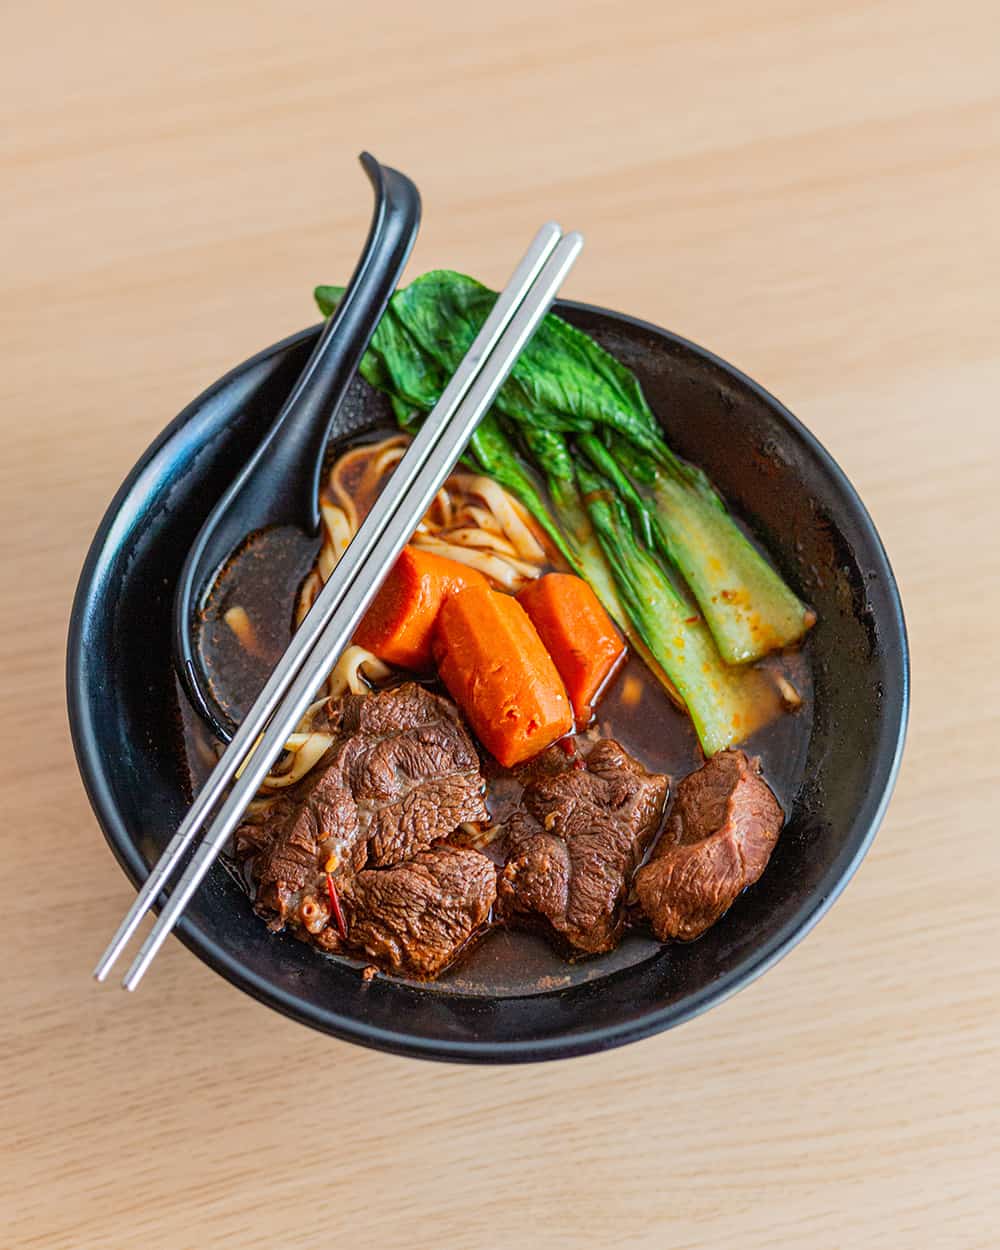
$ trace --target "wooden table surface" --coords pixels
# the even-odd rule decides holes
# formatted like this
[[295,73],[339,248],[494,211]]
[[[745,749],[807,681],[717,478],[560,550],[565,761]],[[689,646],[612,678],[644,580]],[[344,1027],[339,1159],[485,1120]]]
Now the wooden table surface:
[[[37,3],[0,16],[3,199],[2,718],[4,796],[1,1245],[22,1248],[353,1247],[742,1247],[991,1247],[997,1244],[999,838],[993,811],[1000,681],[993,651],[1000,600],[998,453],[1000,210],[997,8],[993,2],[713,0],[700,4],[425,4]],[[75,769],[64,713],[63,652],[70,598],[89,539],[118,483],[158,430],[204,385],[255,350],[314,320],[311,285],[344,279],[368,221],[369,195],[353,160],[362,145],[415,176],[426,216],[411,272],[446,264],[498,283],[538,223],[554,216],[588,237],[566,293],[648,317],[711,347],[780,395],[834,453],[867,501],[899,575],[913,645],[914,695],[909,743],[894,803],[864,868],[817,931],[759,983],[679,1030],[608,1054],[529,1068],[461,1069],[387,1057],[326,1039],[257,1006],[172,942],[137,997],[92,985],[89,970],[132,894],[98,832]]]

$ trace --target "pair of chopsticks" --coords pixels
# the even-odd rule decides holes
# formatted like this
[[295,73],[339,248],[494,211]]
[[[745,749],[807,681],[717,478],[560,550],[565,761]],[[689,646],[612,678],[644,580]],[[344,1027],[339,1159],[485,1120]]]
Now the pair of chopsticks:
[[560,286],[583,246],[583,237],[550,223],[540,230],[442,394],[395,469],[388,490],[381,493],[166,848],[149,875],[96,968],[95,979],[103,981],[218,804],[218,809],[122,982],[124,989],[134,990],[226,842],[346,645],[384,578],[448,477],[520,354],[552,304]]

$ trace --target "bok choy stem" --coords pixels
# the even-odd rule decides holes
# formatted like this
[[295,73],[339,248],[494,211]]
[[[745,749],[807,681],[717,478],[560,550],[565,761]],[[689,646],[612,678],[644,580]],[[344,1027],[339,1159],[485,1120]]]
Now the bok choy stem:
[[676,588],[656,558],[636,541],[624,504],[607,482],[582,462],[576,469],[584,502],[615,578],[620,596],[631,620],[652,655],[676,687],[687,708],[705,753],[711,755],[740,741],[774,714],[776,707],[775,691],[757,669],[730,667],[723,662],[695,606]]
[[696,600],[724,660],[733,665],[755,660],[771,651],[797,642],[815,621],[815,615],[796,596],[735,523],[734,519],[718,504],[714,489],[705,490],[641,456],[623,439],[613,439],[612,454],[628,475],[648,488],[659,531],[665,538],[662,548],[684,578]]

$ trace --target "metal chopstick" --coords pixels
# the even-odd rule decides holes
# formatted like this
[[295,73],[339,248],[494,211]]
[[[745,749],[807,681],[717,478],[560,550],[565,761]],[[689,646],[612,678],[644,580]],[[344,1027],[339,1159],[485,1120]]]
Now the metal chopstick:
[[[384,538],[356,544],[370,557],[347,561],[354,543],[333,573],[330,599],[346,600],[338,630],[328,628],[335,606],[323,613],[305,657],[279,675],[284,686],[292,676],[293,685],[268,731],[163,913],[123,984],[133,989],[241,815],[246,803],[280,752],[287,734],[293,729],[375,593],[381,574],[390,566],[461,453],[478,420],[485,413],[507,373],[553,299],[559,285],[583,244],[579,236],[567,236],[544,270],[524,307],[512,314],[519,280],[537,275],[545,256],[552,252],[552,228],[541,233],[497,304],[499,323],[509,325],[484,375],[472,381],[473,369],[481,365],[489,347],[497,343],[498,333],[488,324],[468,354],[455,379],[423,427],[436,436],[422,463],[426,465],[433,450],[434,464],[403,481],[399,491],[391,491],[399,510],[384,523]],[[262,722],[254,708],[246,720],[254,722],[218,788],[223,789],[255,740]],[[450,390],[467,396],[464,415],[450,433],[446,451],[442,435],[455,404],[444,405]],[[184,845],[191,841],[204,819],[189,816],[178,836],[186,834]],[[319,615],[316,605],[302,628]],[[170,862],[159,879],[162,883],[173,868]],[[356,577],[363,564],[368,576]],[[301,680],[294,679],[295,669],[301,670]],[[112,959],[125,943],[110,952]],[[149,890],[150,902],[157,891]]]
[[121,984],[133,991],[245,811],[247,805],[283,749],[288,734],[293,731],[375,595],[383,575],[397,557],[467,445],[468,441],[523,349],[554,300],[557,290],[582,247],[582,237],[573,233],[563,238],[547,261],[461,403],[451,415],[432,454],[411,485],[397,500],[395,510],[361,569],[348,586],[341,603],[302,666],[171,895]]
[[334,611],[347,586],[396,507],[394,500],[425,464],[444,428],[448,416],[467,393],[483,361],[494,348],[526,292],[563,235],[557,224],[548,223],[539,231],[429,417],[422,426],[393,473],[394,490],[380,496],[287,649],[276,666],[179,827],[151,871],[93,973],[98,981],[103,981],[224,792]]

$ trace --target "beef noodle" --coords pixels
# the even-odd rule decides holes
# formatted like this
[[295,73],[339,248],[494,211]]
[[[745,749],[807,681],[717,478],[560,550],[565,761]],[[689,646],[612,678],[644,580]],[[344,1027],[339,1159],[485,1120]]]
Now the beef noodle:
[[[444,485],[347,649],[254,801],[234,839],[230,858],[264,922],[372,971],[425,980],[475,967],[483,937],[503,935],[509,960],[525,960],[535,977],[548,965],[610,957],[626,938],[647,951],[651,942],[694,938],[714,923],[765,868],[799,778],[809,732],[811,679],[801,648],[778,649],[752,665],[755,719],[708,759],[678,691],[637,634],[625,633],[518,499],[495,480],[462,467]],[[224,571],[207,609],[201,644],[232,705],[247,706],[405,452],[408,436],[396,432],[357,443],[333,460],[322,495],[323,546],[307,575],[282,563],[280,534],[258,535]],[[211,761],[211,748],[192,725],[191,757],[197,781]]]

